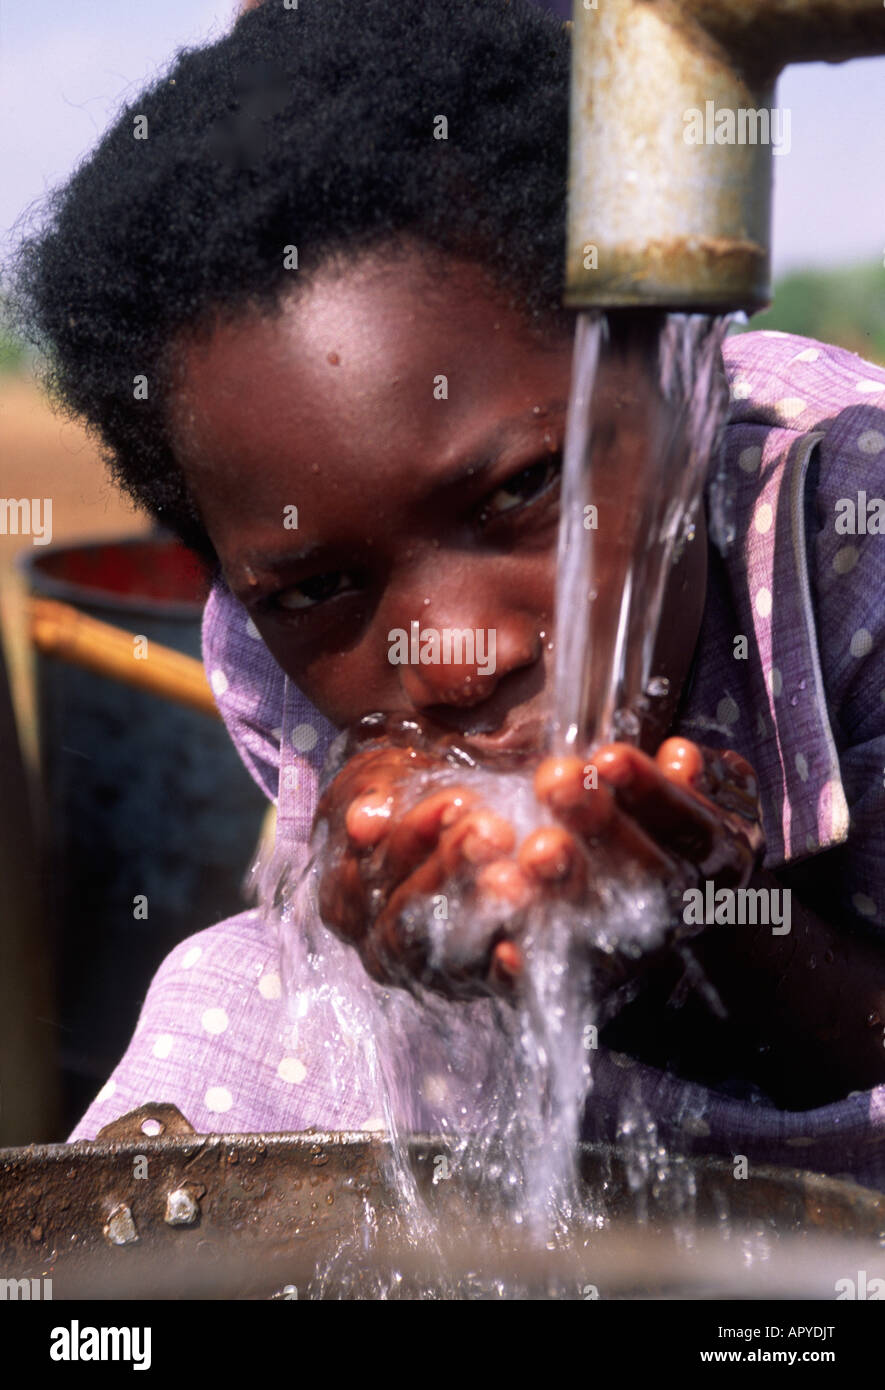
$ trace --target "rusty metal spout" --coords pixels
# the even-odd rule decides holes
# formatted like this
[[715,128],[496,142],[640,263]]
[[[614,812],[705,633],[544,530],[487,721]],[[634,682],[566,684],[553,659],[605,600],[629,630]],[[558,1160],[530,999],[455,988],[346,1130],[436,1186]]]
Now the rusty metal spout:
[[770,303],[770,220],[773,156],[790,148],[789,112],[774,108],[776,77],[789,62],[834,61],[885,54],[885,8],[879,0],[574,0],[566,304],[574,308],[650,306],[685,312],[754,312]]

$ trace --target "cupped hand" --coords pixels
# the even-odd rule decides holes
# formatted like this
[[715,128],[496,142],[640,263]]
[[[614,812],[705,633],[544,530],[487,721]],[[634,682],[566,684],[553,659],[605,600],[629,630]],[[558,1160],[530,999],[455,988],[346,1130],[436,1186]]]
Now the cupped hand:
[[[585,759],[549,756],[534,774],[534,794],[548,822],[520,838],[511,820],[487,804],[469,776],[427,746],[379,744],[355,754],[321,798],[316,820],[328,828],[319,892],[320,913],[328,925],[355,945],[369,974],[380,982],[407,984],[417,980],[449,995],[471,995],[489,990],[507,994],[518,988],[526,964],[520,942],[529,910],[538,903],[568,903],[591,921],[603,881],[634,876],[637,869],[663,887],[669,908],[665,945],[699,929],[684,926],[679,911],[684,891],[709,878],[719,887],[745,887],[762,855],[763,843],[755,773],[739,753],[706,749],[681,737],[666,739],[653,759],[630,745],[615,743],[597,749]],[[626,960],[609,951],[598,953],[601,966],[620,984]]]

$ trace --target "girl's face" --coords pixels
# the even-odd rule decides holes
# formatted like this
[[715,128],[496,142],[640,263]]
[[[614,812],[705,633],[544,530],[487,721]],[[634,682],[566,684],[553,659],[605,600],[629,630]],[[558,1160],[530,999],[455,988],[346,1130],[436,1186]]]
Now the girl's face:
[[[473,747],[536,747],[542,734],[551,672],[559,479],[571,369],[572,334],[541,341],[471,262],[447,261],[439,274],[415,251],[402,260],[369,255],[343,272],[322,271],[273,318],[253,314],[217,327],[206,340],[181,340],[181,378],[170,408],[175,447],[232,591],[242,602],[279,665],[328,719],[341,728],[372,712],[421,714],[458,733]],[[705,538],[702,534],[673,573],[655,671],[670,676],[671,706],[661,713],[663,735],[690,664],[703,606]],[[413,620],[424,629],[495,630],[494,663],[414,665],[391,663],[392,631],[410,633]]]

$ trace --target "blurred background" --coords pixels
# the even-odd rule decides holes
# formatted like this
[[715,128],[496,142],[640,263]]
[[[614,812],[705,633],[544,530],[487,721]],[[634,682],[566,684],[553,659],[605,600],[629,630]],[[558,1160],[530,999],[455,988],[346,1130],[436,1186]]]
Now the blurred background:
[[[267,809],[212,714],[146,693],[35,648],[33,599],[60,601],[84,614],[196,658],[205,576],[171,552],[107,482],[95,443],[78,423],[54,416],[39,391],[26,347],[4,336],[0,340],[0,492],[3,498],[52,498],[52,545],[35,547],[30,535],[0,534],[0,757],[6,793],[0,823],[0,1145],[64,1138],[126,1049],[150,977],[174,942],[241,908],[241,885]],[[885,361],[885,59],[837,65],[811,64],[786,70],[776,103],[791,112],[791,150],[774,159],[774,307],[750,322],[839,344],[874,362]],[[46,191],[64,181],[97,141],[121,105],[166,66],[177,49],[212,41],[232,24],[238,5],[204,0],[47,0],[13,0],[0,10],[0,228],[4,261],[35,216]],[[566,19],[572,10],[567,0],[552,0],[543,7]],[[146,919],[132,910],[138,894],[150,902]]]

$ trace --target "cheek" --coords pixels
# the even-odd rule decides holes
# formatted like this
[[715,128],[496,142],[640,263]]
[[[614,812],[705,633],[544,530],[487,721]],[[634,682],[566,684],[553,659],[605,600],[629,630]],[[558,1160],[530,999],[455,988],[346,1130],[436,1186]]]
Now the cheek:
[[272,623],[262,630],[262,635],[269,650],[279,666],[319,711],[336,726],[342,727],[383,706],[388,669],[380,669],[373,643],[366,634],[355,644],[342,644],[336,647],[325,642],[320,650],[315,643],[309,649]]

